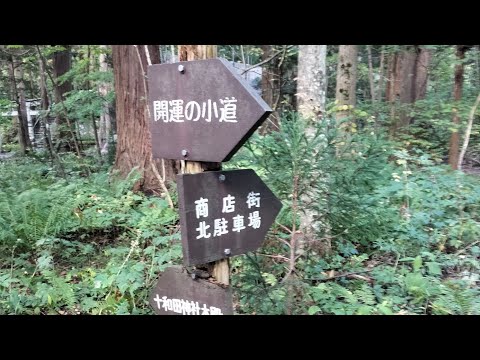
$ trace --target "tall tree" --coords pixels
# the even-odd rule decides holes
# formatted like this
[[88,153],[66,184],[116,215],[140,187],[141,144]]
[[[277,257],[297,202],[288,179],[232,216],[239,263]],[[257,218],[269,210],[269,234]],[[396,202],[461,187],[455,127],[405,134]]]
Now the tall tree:
[[[326,63],[327,45],[300,45],[298,57],[297,94],[297,109],[303,119],[307,120],[306,136],[310,138],[315,134],[316,128],[315,123],[321,120],[325,111],[327,84],[327,70]],[[303,240],[296,244],[294,239],[291,244],[291,256],[295,257],[296,246],[303,248],[305,244],[311,244],[314,240],[319,229],[318,211],[314,210],[314,202],[318,200],[316,196],[312,196],[312,193],[307,191],[301,197],[303,212],[301,216],[301,227],[303,234]],[[312,176],[319,176],[319,174],[312,174]]]
[[377,90],[376,95],[377,93],[377,100],[381,102],[383,98],[384,88],[383,89],[384,75],[384,70],[385,64],[384,66],[385,60],[385,46],[383,45],[381,46],[380,55],[379,74],[379,78]]
[[351,115],[351,111],[356,103],[357,62],[358,45],[340,45],[339,48],[338,64],[337,68],[336,99],[338,110],[336,114],[337,122],[339,124],[339,128],[343,131],[348,131],[349,126],[353,125],[350,122],[342,123],[344,119]]
[[369,70],[368,74],[370,87],[370,90],[371,100],[373,104],[376,100],[376,94],[374,82],[374,74],[373,67],[372,52],[371,45],[367,45],[368,63]]
[[[105,100],[102,113],[100,117],[100,138],[102,151],[106,152],[108,149],[109,141],[111,133],[111,127],[110,108],[109,103]],[[101,72],[108,72],[108,64],[106,59],[107,55],[106,53],[107,49],[107,45],[101,45],[100,48],[102,51],[99,56],[99,66]],[[99,85],[99,92],[104,98],[111,91],[110,84],[106,82],[101,82]]]
[[10,59],[10,75],[13,86],[15,101],[17,106],[18,132],[18,139],[20,147],[20,154],[23,155],[26,153],[26,149],[31,146],[28,130],[28,121],[25,94],[24,73],[21,59],[11,54]]
[[[464,79],[464,65],[463,61],[465,57],[465,54],[469,47],[465,45],[456,45],[456,56],[457,62],[455,66],[454,75],[454,88],[453,90],[454,102],[457,103],[461,100],[462,96],[463,85]],[[459,133],[457,128],[456,130],[452,132],[450,139],[449,148],[449,164],[454,170],[458,169],[459,155],[459,146],[460,138]],[[456,127],[460,122],[460,118],[458,110],[455,106],[452,110],[453,114],[452,122]]]
[[412,46],[410,45],[401,50],[393,52],[390,56],[388,63],[388,79],[386,89],[386,99],[391,105],[391,123],[390,132],[393,136],[399,129],[407,127],[414,119],[410,116],[409,106],[424,98],[426,93],[428,78],[428,70],[432,55],[431,50],[416,45]]
[[[121,175],[126,176],[135,167],[142,175],[142,179],[135,185],[135,189],[152,190],[157,189],[166,182],[174,179],[175,171],[175,162],[168,160],[152,159],[151,144],[151,136],[149,124],[150,120],[147,100],[148,88],[146,74],[148,63],[155,64],[160,62],[158,46],[150,45],[114,45],[112,49],[115,91],[116,95],[116,111],[117,133],[115,168],[119,170]],[[163,176],[159,177],[158,166]]]
[[282,67],[280,63],[280,59],[275,49],[274,45],[261,45],[262,54],[261,61],[266,62],[262,69],[261,87],[262,91],[262,97],[265,101],[272,109],[273,111],[268,120],[259,129],[260,133],[264,133],[269,131],[278,129],[279,121],[279,115],[277,108],[282,95],[282,88],[281,84],[282,72]]
[[315,121],[321,118],[325,111],[327,82],[326,69],[326,61],[327,45],[299,45],[297,87],[297,109],[303,117]]
[[460,153],[458,161],[458,170],[461,170],[464,157],[466,153],[468,146],[472,129],[473,125],[473,121],[475,116],[476,110],[480,103],[480,94],[479,94],[470,112],[467,125],[465,132],[464,138],[464,142],[461,150]]
[[65,94],[73,89],[72,83],[68,80],[65,81],[60,78],[71,69],[71,45],[63,45],[61,50],[57,51],[53,54],[53,76],[55,80],[54,89],[54,100],[57,105],[61,107],[62,110],[58,111],[56,118],[57,133],[56,135],[61,147],[66,150],[71,150],[74,148],[71,144],[73,131],[75,130],[71,128],[72,124],[68,121],[66,112],[63,106],[61,105],[65,99]]

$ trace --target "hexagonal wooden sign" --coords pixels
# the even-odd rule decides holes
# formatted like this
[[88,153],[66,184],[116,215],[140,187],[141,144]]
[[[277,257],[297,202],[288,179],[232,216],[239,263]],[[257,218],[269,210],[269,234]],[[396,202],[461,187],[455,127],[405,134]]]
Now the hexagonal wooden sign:
[[149,304],[157,315],[233,315],[232,295],[230,287],[225,288],[202,279],[193,279],[182,266],[171,266],[164,271],[160,276],[155,287],[151,291],[149,299]]
[[280,201],[252,169],[243,170],[212,171],[195,174],[185,174],[177,176],[183,256],[184,264],[189,266],[206,263],[256,250],[261,246],[270,227],[274,222],[282,206]]
[[148,85],[149,89],[148,102],[150,109],[150,124],[153,158],[181,159],[193,161],[218,162],[228,161],[268,116],[273,111],[247,82],[234,69],[225,59],[214,59],[181,62],[170,64],[156,64],[148,67]]

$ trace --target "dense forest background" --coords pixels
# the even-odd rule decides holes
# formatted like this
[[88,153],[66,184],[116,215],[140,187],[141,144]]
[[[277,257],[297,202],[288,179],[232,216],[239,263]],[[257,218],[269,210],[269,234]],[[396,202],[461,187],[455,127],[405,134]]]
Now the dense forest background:
[[471,45],[4,45],[0,45],[0,314],[153,314],[147,299],[158,275],[167,267],[182,262],[177,198],[174,177],[185,163],[151,157],[146,72],[150,64],[219,57],[229,60],[275,111],[228,163],[223,164],[223,169],[252,168],[283,202],[283,208],[261,249],[229,259],[236,314],[480,314],[480,238],[480,126],[478,122],[480,95],[480,45]]

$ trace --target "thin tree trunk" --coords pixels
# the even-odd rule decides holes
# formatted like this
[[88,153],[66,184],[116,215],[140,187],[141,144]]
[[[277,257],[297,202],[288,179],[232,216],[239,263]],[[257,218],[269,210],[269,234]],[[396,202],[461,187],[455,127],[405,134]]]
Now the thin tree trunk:
[[[179,57],[179,61],[188,61],[212,58],[217,57],[217,47],[213,45],[179,45],[178,49]],[[229,264],[228,258],[227,258],[206,265],[206,268],[215,279],[222,284],[229,285],[230,281]],[[183,173],[190,174],[200,173],[206,170],[221,170],[221,163],[209,163],[201,162],[185,161],[185,164]]]
[[[326,63],[327,45],[299,45],[297,85],[297,109],[300,115],[308,122],[305,130],[307,138],[311,139],[315,135],[317,127],[316,123],[321,120],[325,112],[327,81],[327,70]],[[308,191],[300,196],[301,206],[302,211],[299,215],[303,237],[297,242],[295,238],[296,234],[292,234],[291,247],[291,268],[290,272],[294,271],[295,258],[297,255],[297,244],[299,249],[304,249],[307,244],[313,244],[320,230],[319,225],[319,212],[315,209],[315,205],[320,199],[316,196],[311,196]],[[328,243],[320,248],[322,253],[330,253],[332,244]],[[294,193],[297,194],[298,190],[298,181],[294,181]],[[323,174],[315,173],[308,175],[317,179]],[[296,212],[296,206],[291,210]],[[330,226],[327,225],[327,233]],[[317,148],[312,151],[318,151]]]
[[464,141],[459,157],[458,162],[458,170],[461,170],[464,157],[468,147],[469,142],[474,119],[476,110],[480,102],[480,94],[479,94],[470,112],[467,127],[465,132]]
[[40,58],[39,59],[39,69],[40,69],[39,73],[40,85],[41,107],[42,110],[47,111],[49,108],[50,104],[48,96],[47,85],[46,77],[45,75],[46,71],[44,65],[44,64]]
[[377,96],[378,94],[378,100],[380,103],[383,99],[383,95],[384,89],[383,90],[384,74],[384,66],[385,56],[384,45],[382,45],[381,50],[380,58],[379,73],[379,78]]
[[[59,99],[62,106],[63,116],[67,124],[67,129],[70,133],[72,139],[78,156],[82,158],[82,156],[77,138],[74,132],[75,131],[69,119],[67,109],[64,103],[63,97],[60,97]],[[56,92],[58,91],[59,85],[48,69],[46,64],[46,60],[41,51],[38,45],[36,45],[37,52],[42,62],[43,62],[44,68],[53,85],[54,89],[54,98],[57,99]]]
[[[464,67],[463,60],[465,56],[466,48],[461,45],[457,45],[456,51],[456,55],[457,63],[455,66],[454,81],[454,102],[457,103],[461,100],[463,87],[464,77]],[[460,140],[458,128],[456,130],[452,132],[450,139],[449,148],[449,164],[454,171],[458,168],[459,158],[459,144]],[[455,127],[459,126],[460,120],[458,109],[455,106],[453,109],[453,117],[452,121]]]
[[[340,133],[340,137],[344,138],[344,142],[348,140],[348,133],[352,131],[355,125],[352,121],[343,121],[350,116],[356,103],[357,62],[358,46],[356,45],[339,45],[339,57],[337,71],[336,96],[337,108],[336,116],[337,124]],[[339,152],[339,148],[337,148],[337,155]]]
[[[96,148],[100,163],[102,162],[102,157],[97,127],[96,120],[94,115],[92,111],[90,115],[92,124]],[[90,69],[93,65],[93,64],[91,60],[91,56],[90,45],[87,45],[87,55],[86,53],[87,59],[87,91],[90,91],[91,85],[90,87],[90,82],[89,77]]]
[[39,55],[39,64],[40,74],[39,78],[40,82],[39,86],[40,90],[41,98],[41,108],[43,112],[40,116],[41,127],[43,125],[43,134],[45,146],[49,152],[51,159],[51,161],[56,163],[59,169],[61,176],[65,178],[65,172],[63,164],[60,158],[54,148],[52,142],[51,135],[48,122],[49,106],[50,103],[48,95],[46,77],[45,75],[46,71],[44,63]]
[[25,155],[27,147],[31,147],[28,131],[28,124],[26,104],[24,92],[25,89],[23,79],[23,70],[21,60],[16,59],[14,56],[11,56],[11,61],[10,63],[11,67],[10,76],[13,83],[13,87],[17,106],[18,132],[18,139],[20,147],[20,155]]
[[54,156],[49,139],[47,135],[47,114],[49,106],[49,102],[46,82],[45,71],[43,63],[39,57],[39,85],[41,101],[41,109],[43,112],[40,116],[41,125],[43,128],[43,134],[45,146],[49,152],[52,161],[54,160]]
[[272,58],[274,51],[273,45],[261,45],[262,55],[261,61],[267,61],[262,68],[262,76],[261,81],[262,97],[268,105],[272,108],[273,112],[270,115],[265,123],[260,126],[259,133],[262,134],[272,131],[277,131],[279,128],[279,118],[278,103],[282,96],[281,86],[282,72],[282,68],[279,57]]
[[[58,79],[71,69],[71,46],[67,45],[64,45],[65,50],[56,51],[53,56],[53,76],[55,80],[54,89],[55,103],[59,104],[65,100],[65,94],[73,89],[71,81],[62,81]],[[59,111],[56,118],[57,134],[57,138],[60,144],[60,147],[70,152],[73,148],[70,142],[74,140],[69,136],[72,134],[71,125],[69,125],[66,119],[66,115]]]
[[477,45],[476,50],[476,54],[475,58],[476,62],[476,81],[477,87],[480,87],[480,45]]
[[[110,107],[107,101],[104,101],[103,110],[100,119],[100,139],[101,147],[103,152],[107,152],[108,150],[110,136],[111,132],[111,128]],[[101,45],[100,48],[102,51],[99,57],[99,64],[101,72],[108,72],[108,64],[106,60],[106,56],[105,52],[107,49],[107,45]],[[102,97],[106,97],[110,90],[110,84],[103,82],[99,84],[99,92]]]
[[308,119],[314,123],[322,117],[325,111],[327,81],[326,70],[326,59],[327,45],[299,45],[299,52],[297,86],[297,107],[299,112],[304,118]]
[[35,91],[34,86],[33,75],[32,68],[29,68],[29,73],[28,71],[29,77],[30,89],[30,98],[33,99],[35,98]]
[[371,45],[367,45],[368,60],[369,70],[368,76],[369,75],[370,90],[371,100],[373,104],[376,101],[375,90],[373,74],[373,67],[372,58]]

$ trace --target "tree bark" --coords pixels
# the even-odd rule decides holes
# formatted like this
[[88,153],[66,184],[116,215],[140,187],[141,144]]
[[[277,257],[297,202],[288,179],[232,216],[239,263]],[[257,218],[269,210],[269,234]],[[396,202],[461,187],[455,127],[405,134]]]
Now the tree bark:
[[[454,80],[454,102],[457,103],[461,100],[463,87],[464,77],[464,66],[463,61],[465,57],[465,53],[467,49],[464,45],[457,45],[456,50],[456,54],[457,64],[455,65]],[[449,164],[453,170],[458,170],[459,154],[459,144],[460,140],[458,128],[456,131],[453,131],[450,138],[449,149]],[[458,110],[455,106],[452,110],[453,112],[453,116],[452,121],[455,127],[460,123],[460,119]]]
[[336,99],[338,111],[336,113],[337,125],[341,133],[347,133],[352,130],[351,128],[355,124],[349,121],[344,122],[344,119],[350,116],[356,103],[357,62],[358,46],[356,45],[339,45],[339,55],[337,71],[336,95]]
[[374,83],[373,68],[371,45],[367,45],[368,61],[369,70],[368,74],[370,87],[370,90],[371,100],[373,104],[376,100],[375,87]]
[[[297,85],[297,109],[302,118],[306,120],[307,124],[305,131],[307,138],[311,138],[315,135],[316,129],[316,123],[321,120],[325,111],[327,84],[326,61],[327,45],[299,45]],[[308,191],[300,197],[302,211],[300,213],[300,228],[303,233],[303,237],[297,242],[292,236],[291,247],[291,257],[290,261],[294,263],[297,253],[297,249],[304,249],[306,245],[312,244],[317,236],[319,230],[319,212],[314,209],[318,197],[310,195]],[[331,249],[330,243],[321,248],[322,252],[329,253]],[[308,174],[317,179],[322,174]],[[298,189],[294,189],[295,194]],[[292,269],[295,264],[291,264]]]
[[44,113],[40,115],[40,121],[43,126],[43,130],[44,134],[43,134],[45,146],[49,152],[50,156],[53,162],[54,156],[52,146],[49,140],[49,137],[47,133],[48,129],[48,120],[46,115],[49,107],[49,101],[47,87],[44,64],[39,56],[39,85],[41,101],[41,109]]
[[327,82],[326,69],[326,59],[327,45],[299,45],[297,87],[297,108],[299,113],[305,118],[314,123],[322,117],[325,111]]
[[[98,130],[97,126],[96,119],[93,112],[91,112],[90,115],[93,131],[94,135],[95,145],[97,152],[98,158],[100,163],[102,163],[102,156],[100,143],[99,138]],[[87,52],[86,57],[87,63],[86,72],[87,76],[86,85],[86,90],[89,91],[91,90],[91,83],[89,79],[89,75],[91,70],[93,71],[93,67],[94,63],[92,60],[90,45],[87,45]]]
[[[128,45],[114,45],[112,49],[116,102],[117,140],[115,166],[122,176],[127,176],[134,167],[142,174],[142,179],[135,186],[135,190],[149,191],[159,189],[158,179],[151,167],[151,136],[149,124],[150,120],[147,105],[147,96],[148,86],[146,78],[146,72],[148,64],[146,49],[148,49],[150,59],[152,64],[159,63],[159,51],[158,46]],[[160,169],[159,173],[163,174],[163,182],[174,180],[175,172],[175,162],[168,160],[154,159],[155,165],[164,164]]]
[[261,81],[262,97],[267,104],[271,107],[273,111],[270,115],[265,123],[261,125],[259,132],[262,134],[278,130],[280,121],[279,116],[278,105],[282,96],[282,89],[281,85],[282,73],[282,66],[280,66],[280,58],[277,56],[269,61],[268,60],[275,54],[274,47],[273,45],[261,45],[262,53],[261,61],[268,61],[263,67],[262,68],[262,76]]
[[379,73],[378,89],[377,94],[378,96],[378,100],[380,103],[383,99],[383,95],[384,89],[383,90],[384,74],[384,70],[385,64],[384,66],[385,56],[384,45],[382,45],[381,50],[380,58]]
[[390,133],[393,137],[400,129],[404,129],[413,122],[414,118],[410,114],[410,107],[418,100],[424,99],[426,92],[428,80],[428,70],[432,55],[430,50],[414,45],[416,46],[408,46],[403,50],[392,54],[389,60],[388,71],[388,79],[386,93],[386,98],[390,103],[392,108],[391,113],[391,120]]
[[[53,56],[53,76],[55,80],[54,91],[54,100],[56,104],[62,103],[65,99],[65,94],[73,89],[71,81],[62,81],[58,79],[66,73],[71,70],[71,45],[63,45],[64,50],[55,52]],[[75,141],[72,138],[74,130],[71,123],[69,126],[66,117],[66,108],[65,111],[59,111],[55,120],[57,129],[56,130],[56,136],[60,144],[60,148],[71,152],[74,148],[70,142]]]
[[[111,133],[111,128],[110,107],[107,101],[104,101],[103,110],[100,119],[100,135],[101,148],[104,153],[108,152],[109,141]],[[108,64],[106,60],[106,55],[107,45],[101,45],[100,48],[102,51],[99,57],[99,66],[101,72],[108,72]],[[111,90],[111,85],[105,82],[101,82],[99,85],[99,92],[102,97],[106,97]]]
[[467,127],[465,132],[464,141],[459,157],[458,162],[458,170],[461,170],[464,157],[468,147],[469,142],[474,119],[476,110],[480,102],[480,94],[479,94],[471,110],[468,121]]
[[40,72],[39,81],[39,86],[41,98],[41,108],[43,112],[39,117],[40,121],[43,127],[43,134],[44,142],[45,146],[49,152],[51,160],[57,165],[61,176],[65,178],[65,172],[63,164],[58,154],[54,148],[52,141],[52,138],[50,130],[50,125],[48,122],[49,106],[50,102],[49,100],[47,88],[46,73],[45,65],[42,59],[39,54],[39,68]]
[[28,131],[28,121],[26,104],[25,93],[25,88],[23,76],[24,75],[21,60],[11,56],[10,66],[11,66],[10,74],[13,85],[17,107],[18,131],[18,138],[20,149],[20,155],[25,155],[27,148],[31,148],[31,144]]
[[46,75],[46,71],[43,63],[40,57],[39,59],[39,79],[40,83],[39,85],[40,89],[41,103],[41,109],[45,111],[49,109],[50,104],[48,96]]

